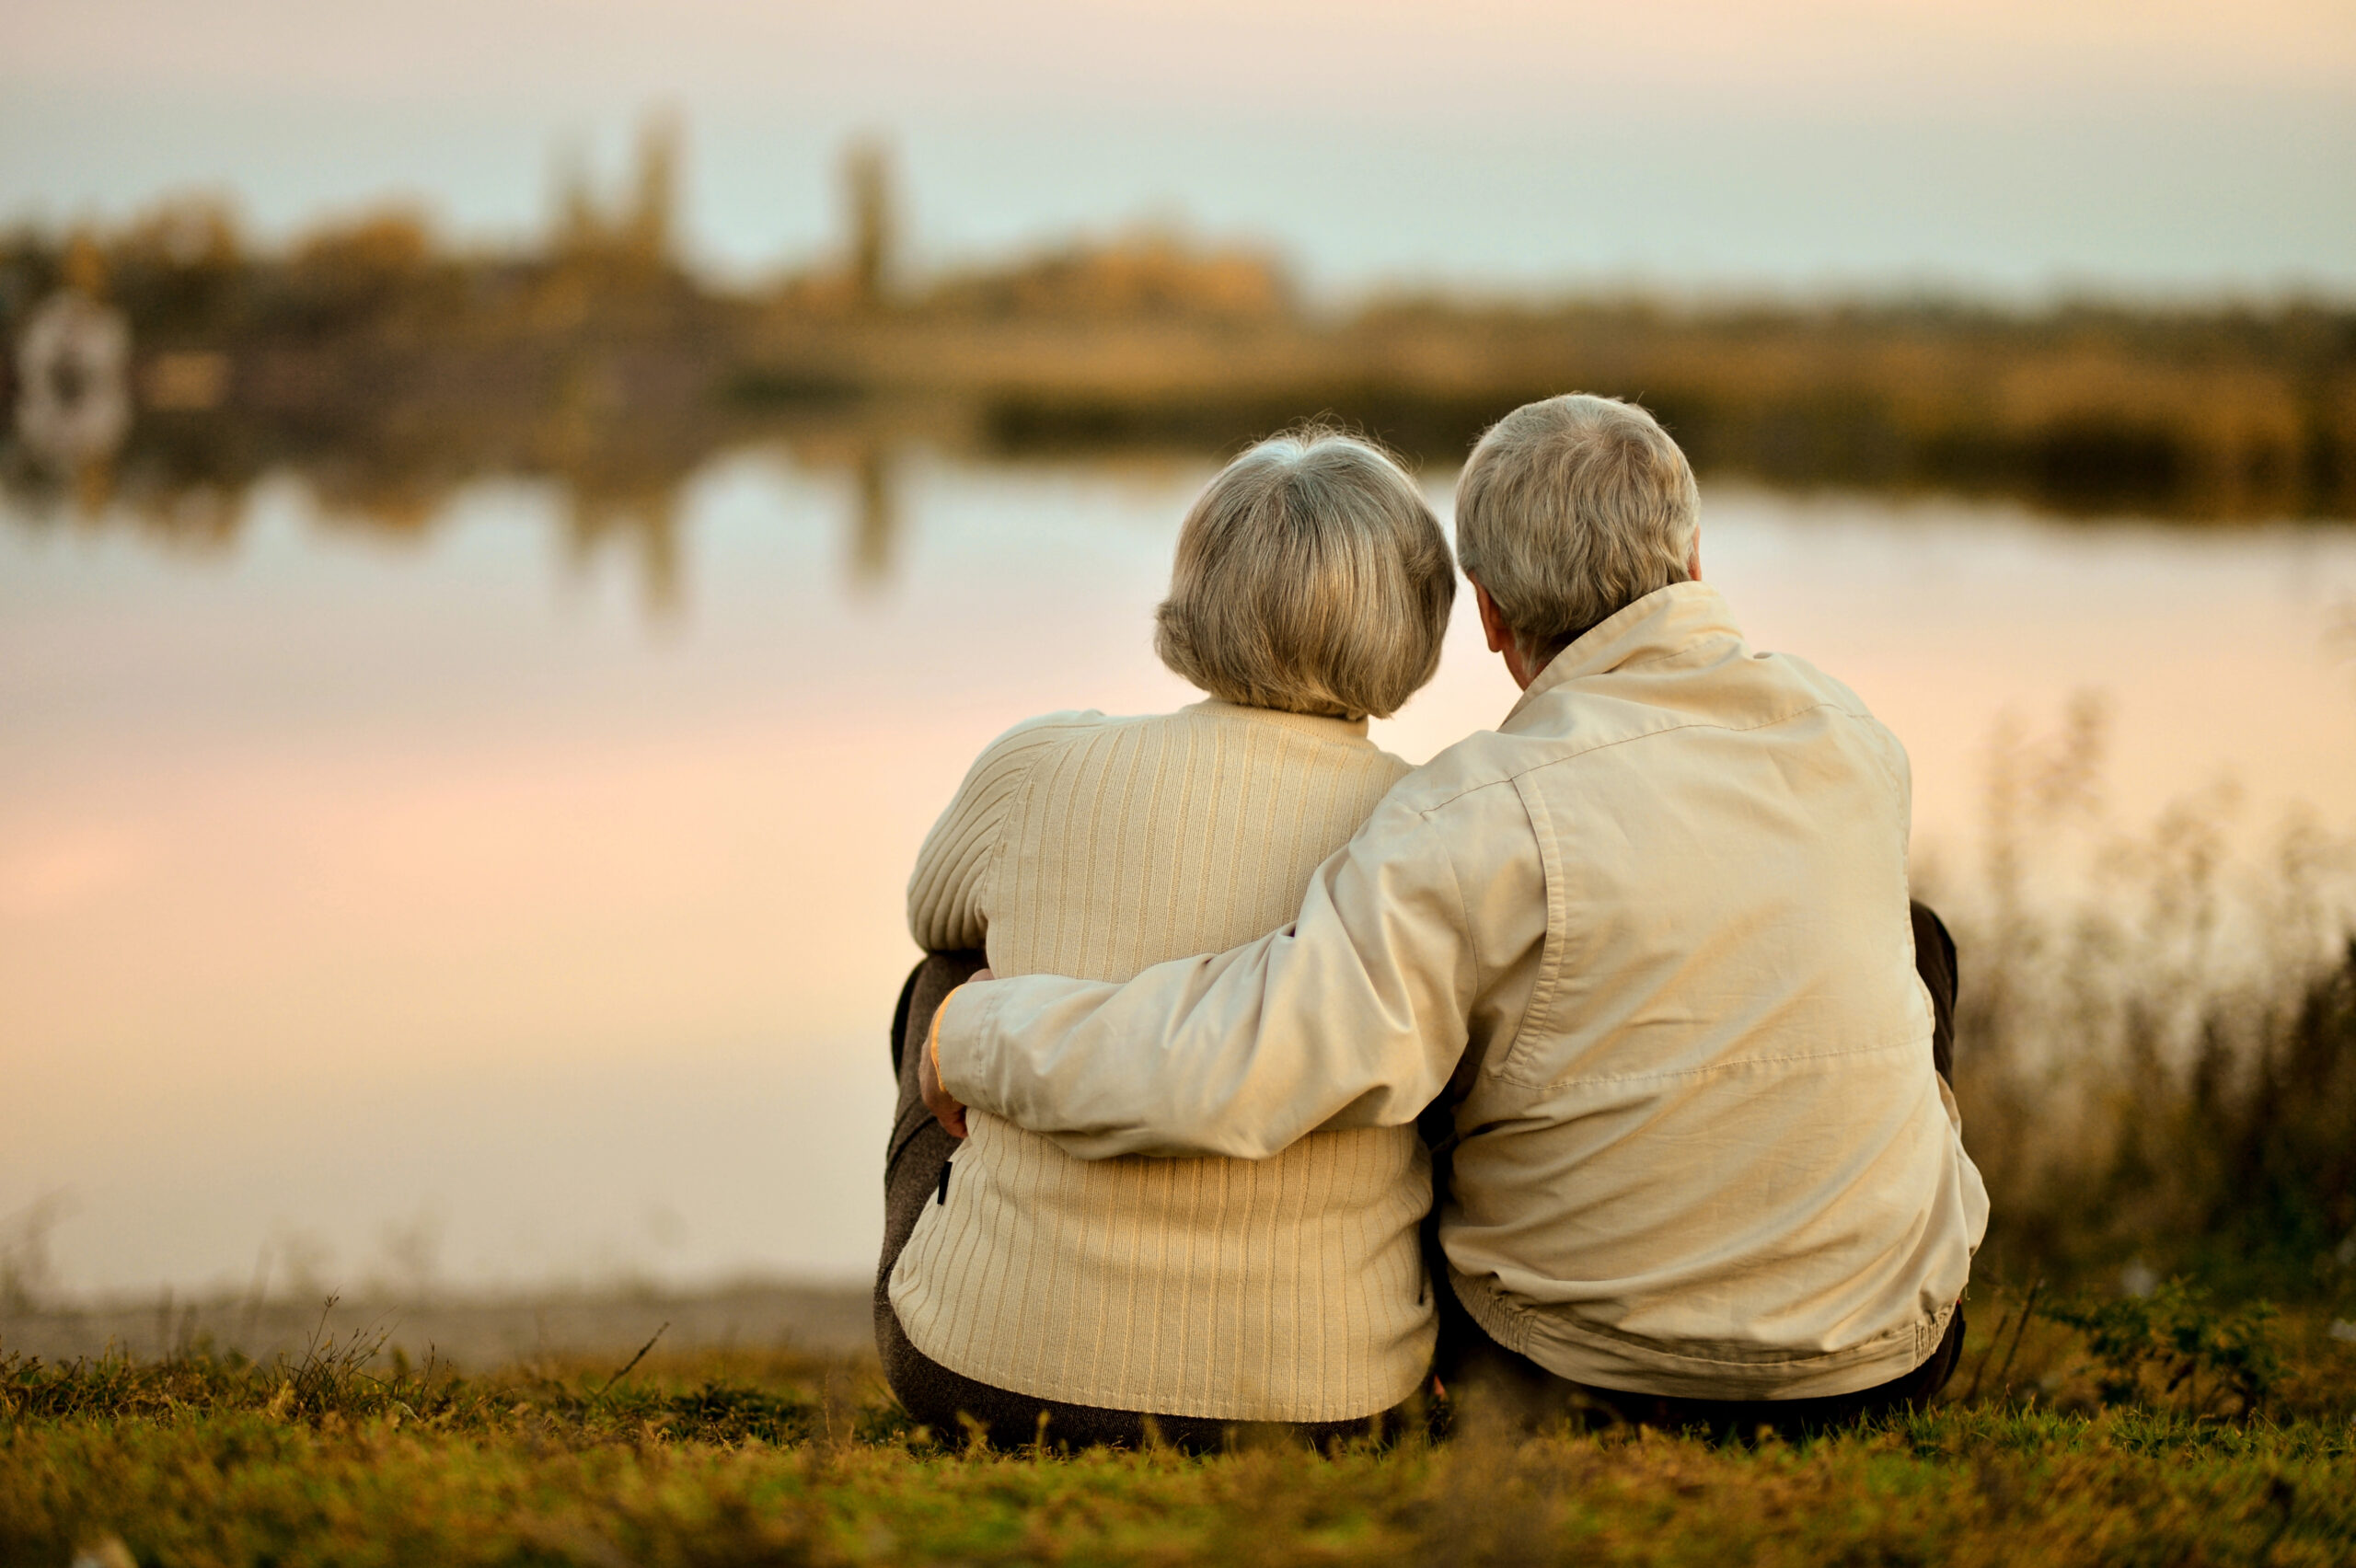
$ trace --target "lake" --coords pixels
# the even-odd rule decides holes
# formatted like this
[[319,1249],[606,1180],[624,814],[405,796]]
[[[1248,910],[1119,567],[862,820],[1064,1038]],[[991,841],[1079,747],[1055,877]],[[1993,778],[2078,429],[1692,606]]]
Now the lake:
[[[912,951],[900,892],[918,844],[978,748],[1014,721],[1059,707],[1150,711],[1193,699],[1148,645],[1177,521],[1211,466],[1179,459],[988,465],[912,447],[870,475],[757,446],[708,463],[671,509],[676,582],[655,592],[630,534],[576,550],[561,489],[525,480],[471,483],[398,537],[323,507],[292,478],[258,486],[229,546],[191,550],[112,513],[82,522],[0,502],[0,1218],[54,1196],[50,1246],[62,1290],[520,1287],[636,1278],[692,1285],[740,1274],[854,1276],[872,1265],[889,1087],[884,1027]],[[1703,562],[1758,645],[1802,653],[1853,685],[1905,741],[1915,763],[1917,854],[1969,864],[1991,738],[2003,721],[2050,732],[2081,693],[2106,704],[2108,812],[2127,825],[2229,776],[2254,833],[2298,801],[2342,833],[2356,820],[2356,528],[2327,524],[2239,528],[2051,521],[2004,504],[1775,493],[1704,481]],[[1516,695],[1464,603],[1438,680],[1376,737],[1413,761],[1502,716]]]

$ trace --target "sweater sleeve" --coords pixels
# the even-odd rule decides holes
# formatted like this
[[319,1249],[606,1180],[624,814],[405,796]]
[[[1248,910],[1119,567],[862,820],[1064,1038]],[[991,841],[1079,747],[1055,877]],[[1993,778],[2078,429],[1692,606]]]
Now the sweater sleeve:
[[951,995],[935,1027],[942,1083],[962,1101],[1045,1136],[1080,1159],[1138,1154],[1267,1158],[1316,1128],[1410,1124],[1446,1085],[1464,1044],[1481,976],[1454,865],[1430,824],[1412,810],[1388,804],[1317,872],[1295,924],[1224,954],[1161,963],[1119,986],[1037,974],[966,986]]
[[1066,735],[1102,721],[1100,713],[1059,712],[1023,721],[992,742],[981,754],[921,847],[907,891],[908,927],[917,945],[929,952],[983,949],[987,935],[987,884],[1000,832],[1010,806],[1034,762]]

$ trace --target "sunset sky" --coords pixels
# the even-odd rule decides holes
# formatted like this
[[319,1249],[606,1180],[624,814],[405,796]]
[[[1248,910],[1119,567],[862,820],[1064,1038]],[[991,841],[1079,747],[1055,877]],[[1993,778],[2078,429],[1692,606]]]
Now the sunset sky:
[[2356,7],[2344,0],[2031,3],[1683,0],[1645,5],[1480,0],[1446,6],[1329,0],[1157,0],[1117,6],[1070,0],[422,0],[358,6],[283,0],[17,0],[0,10],[0,214],[60,222],[122,214],[175,189],[225,190],[266,236],[389,198],[427,205],[462,236],[512,241],[545,223],[556,149],[578,144],[612,177],[636,120],[656,107],[678,112],[688,131],[686,230],[697,260],[743,273],[810,259],[837,230],[833,162],[846,136],[880,131],[897,144],[918,264],[937,264],[1146,220],[1276,243],[1315,285],[1347,291],[1403,279],[1511,287],[1600,281],[1682,287],[1940,287],[1983,293],[2356,291]]
[[364,6],[288,0],[17,0],[0,17],[0,53],[14,82],[107,93],[129,87],[360,96],[385,101],[524,98],[561,104],[652,93],[791,99],[805,109],[893,112],[948,109],[1032,111],[1085,105],[1398,116],[1562,112],[1586,98],[1673,98],[1820,114],[1877,108],[1988,110],[2051,94],[2347,93],[2356,82],[2356,12],[2342,0],[1669,0],[1643,6],[1566,0],[1460,0],[1449,6],[1330,0],[1159,0],[1116,5],[1068,0],[847,0],[788,5],[769,0],[422,0]]

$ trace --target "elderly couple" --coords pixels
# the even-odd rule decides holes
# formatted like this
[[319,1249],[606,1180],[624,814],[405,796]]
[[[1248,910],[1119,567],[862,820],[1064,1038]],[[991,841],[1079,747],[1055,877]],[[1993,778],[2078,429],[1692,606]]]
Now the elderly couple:
[[1455,591],[1449,550],[1418,490],[1385,453],[1319,430],[1264,442],[1218,474],[1185,517],[1155,646],[1208,699],[1164,716],[1059,712],[1018,725],[985,750],[925,843],[908,888],[910,928],[928,956],[904,990],[893,1040],[901,1079],[874,1312],[886,1378],[910,1412],[952,1438],[1217,1447],[1236,1424],[1285,1424],[1314,1439],[1383,1427],[1429,1388],[1486,1387],[1520,1414],[1790,1432],[1921,1406],[1951,1375],[1964,1333],[1959,1302],[1988,1210],[1950,1093],[1954,951],[1935,917],[1909,898],[1909,761],[1853,692],[1798,659],[1752,650],[1701,571],[1695,481],[1680,449],[1645,410],[1600,397],[1564,396],[1518,409],[1483,436],[1458,481],[1457,554],[1494,650],[1525,694],[1502,721],[1413,769],[1366,737],[1434,674]]

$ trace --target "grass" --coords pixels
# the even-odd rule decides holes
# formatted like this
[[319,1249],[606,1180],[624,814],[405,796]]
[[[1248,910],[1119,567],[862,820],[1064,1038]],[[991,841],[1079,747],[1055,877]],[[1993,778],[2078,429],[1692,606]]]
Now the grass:
[[2217,1310],[2184,1286],[2134,1300],[2044,1300],[1982,1288],[1973,1309],[1985,1324],[1946,1401],[1923,1417],[1793,1445],[1715,1447],[1695,1437],[1620,1429],[1516,1433],[1443,1407],[1448,1436],[1317,1453],[1245,1437],[1230,1453],[954,1453],[907,1422],[868,1368],[766,1352],[645,1357],[631,1366],[537,1363],[477,1378],[378,1355],[369,1338],[321,1339],[304,1358],[265,1366],[205,1355],[48,1366],[0,1353],[0,1563],[176,1564],[1054,1562],[1910,1562],[2345,1563],[2356,1551],[2356,1349],[2317,1315]]

